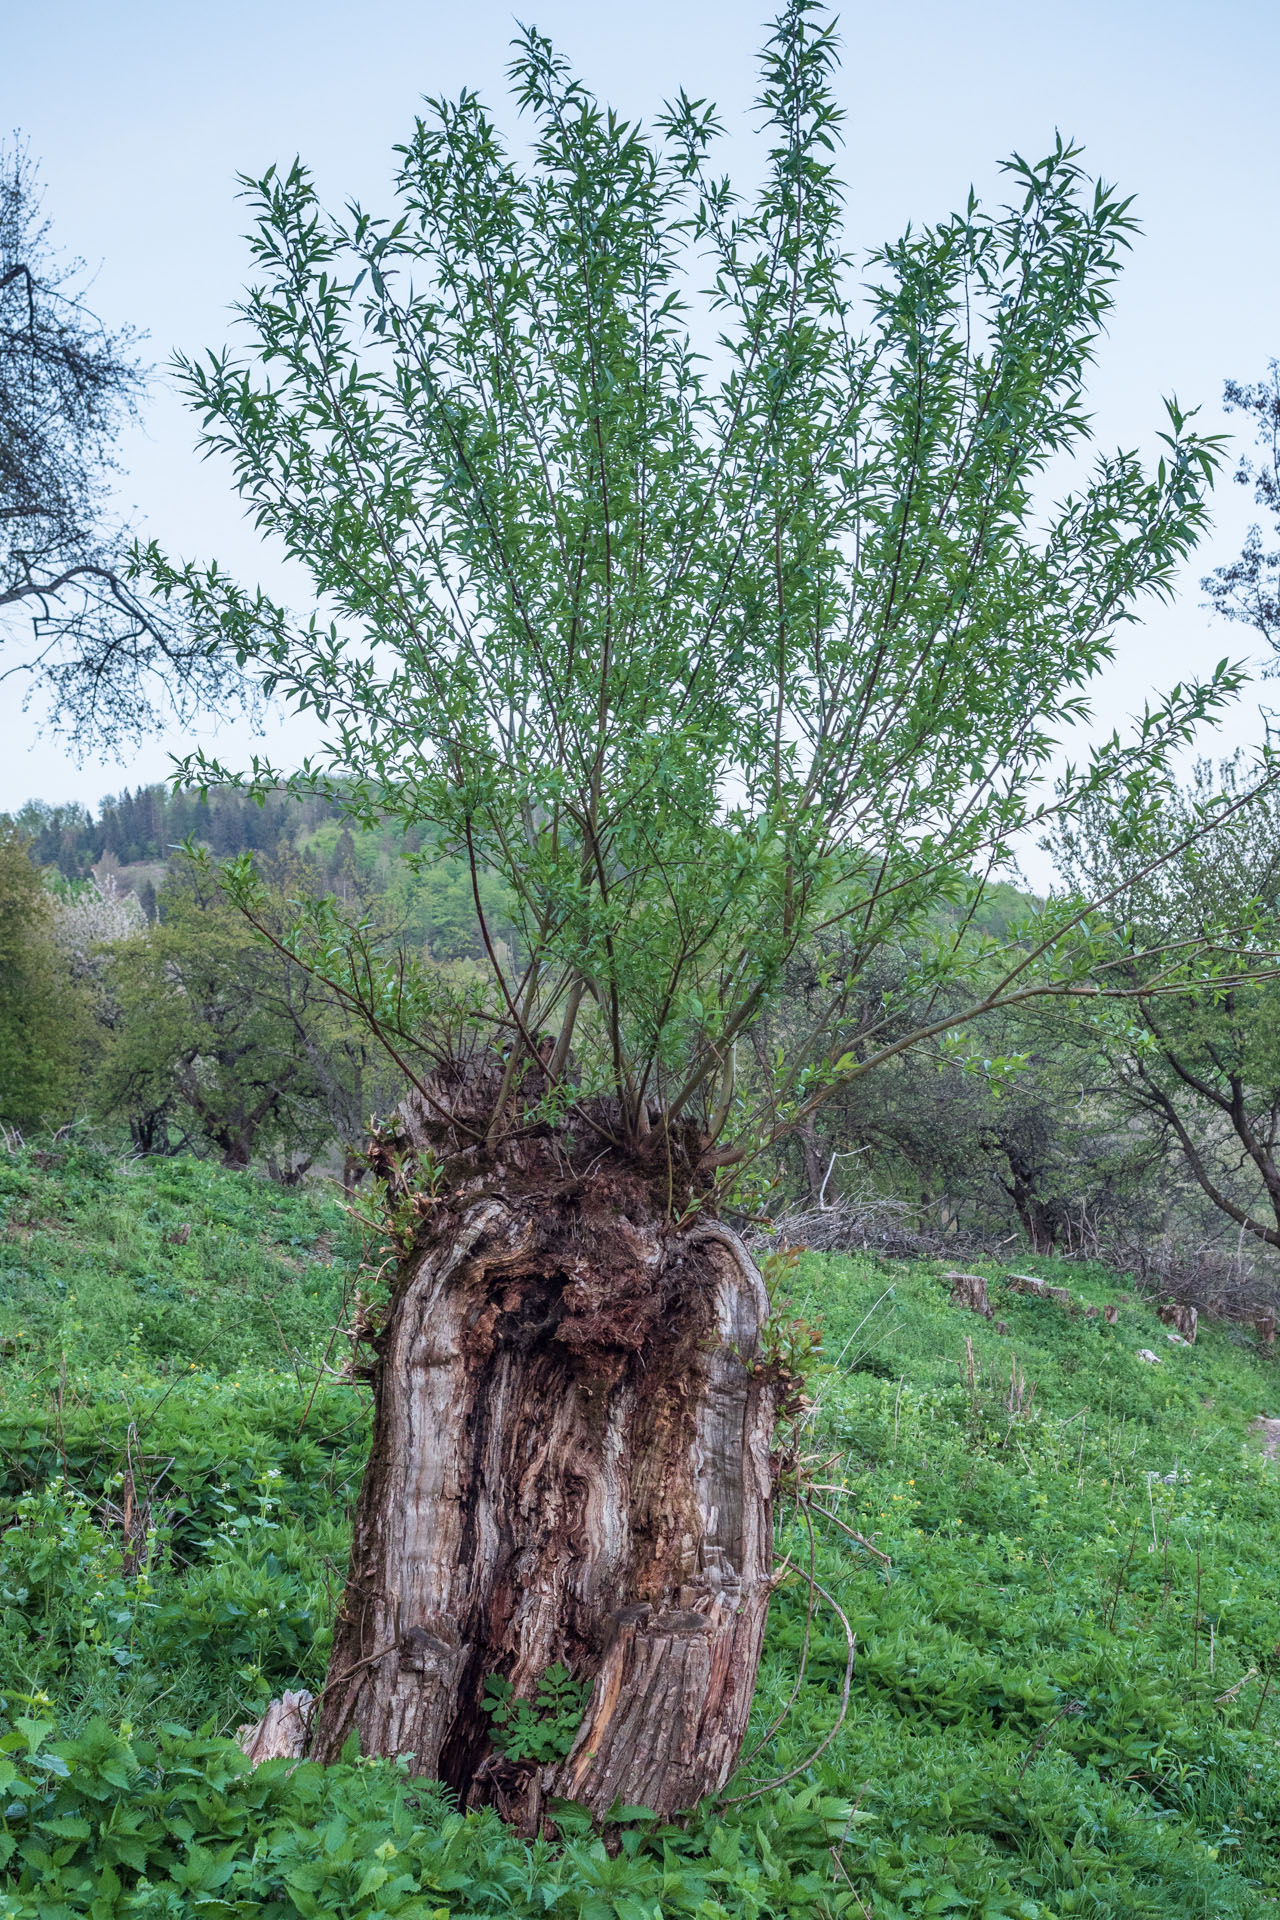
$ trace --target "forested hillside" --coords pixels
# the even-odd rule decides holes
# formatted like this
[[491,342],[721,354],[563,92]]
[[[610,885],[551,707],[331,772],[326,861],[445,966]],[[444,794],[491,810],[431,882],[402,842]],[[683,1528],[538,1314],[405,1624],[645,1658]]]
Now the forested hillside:
[[55,868],[66,880],[85,880],[105,858],[118,867],[168,863],[173,851],[192,838],[222,858],[250,849],[276,853],[337,815],[337,806],[323,801],[301,802],[280,798],[261,805],[235,791],[187,792],[156,785],[105,797],[95,814],[81,807],[33,801],[14,817],[13,824],[27,839],[40,866]]
[[[465,864],[440,852],[423,830],[352,831],[339,799],[295,799],[280,793],[258,801],[238,790],[185,790],[154,786],[105,797],[95,815],[81,808],[32,801],[6,823],[38,867],[70,884],[71,893],[94,882],[137,898],[147,920],[159,915],[157,891],[171,872],[181,873],[183,850],[191,843],[221,862],[249,852],[297,889],[335,890],[341,898],[375,898],[405,932],[439,958],[476,957],[482,949]],[[504,935],[509,930],[492,888],[483,894]]]
[[[194,1152],[294,1181],[315,1167],[362,1179],[370,1121],[390,1113],[409,1084],[351,1005],[249,926],[227,896],[223,869],[247,857],[264,883],[278,937],[302,900],[324,898],[367,929],[371,952],[462,980],[483,976],[485,930],[516,961],[522,945],[510,898],[492,874],[478,876],[483,929],[466,860],[419,829],[356,822],[332,801],[148,788],[104,799],[97,813],[34,802],[0,826],[0,871],[20,992],[0,997],[0,1121],[30,1133],[87,1117],[148,1153]],[[915,1050],[831,1097],[768,1162],[748,1204],[777,1215],[835,1208],[838,1216],[813,1227],[826,1244],[1027,1244],[1034,1250],[1109,1258],[1150,1284],[1246,1318],[1275,1309],[1280,1175],[1267,1176],[1265,1146],[1280,1099],[1272,1058],[1275,989],[1267,986],[1148,1019],[1145,1033],[1126,1018],[1107,1028],[1060,1005],[997,1014]],[[943,901],[910,950],[880,964],[863,989],[861,1020],[870,1031],[902,1031],[939,993],[916,990],[883,1015],[932,938],[994,949],[1029,942],[1038,902],[1002,881],[963,912]],[[1217,861],[1187,865],[1191,900],[1220,898],[1230,864],[1248,847],[1244,885],[1269,885],[1277,816],[1255,806]],[[798,955],[780,1001],[751,1037],[752,1057],[763,1064],[805,1027],[831,955]],[[1063,857],[1105,859],[1105,845],[1076,838]]]

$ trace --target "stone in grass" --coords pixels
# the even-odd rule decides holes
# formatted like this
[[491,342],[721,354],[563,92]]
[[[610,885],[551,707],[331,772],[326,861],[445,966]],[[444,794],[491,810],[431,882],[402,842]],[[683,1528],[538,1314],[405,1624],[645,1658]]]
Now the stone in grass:
[[1161,1365],[1160,1358],[1152,1350],[1145,1348],[1137,1350],[1136,1356],[1139,1360],[1152,1365]]

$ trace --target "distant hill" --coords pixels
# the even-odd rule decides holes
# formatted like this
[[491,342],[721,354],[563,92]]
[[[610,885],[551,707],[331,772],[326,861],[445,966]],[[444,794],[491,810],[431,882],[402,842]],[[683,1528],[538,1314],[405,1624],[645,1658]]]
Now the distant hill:
[[176,791],[160,783],[104,798],[96,815],[75,803],[60,805],[33,800],[10,818],[29,840],[33,857],[40,866],[55,868],[67,880],[83,879],[107,856],[123,867],[166,861],[189,837],[224,858],[250,849],[273,853],[325,821],[338,821],[341,810],[337,804],[319,799],[300,802],[276,794],[261,806],[242,792],[230,789]]
[[[341,802],[271,795],[262,806],[238,789],[177,790],[158,783],[104,798],[95,814],[79,805],[32,801],[8,818],[25,838],[33,862],[70,884],[108,875],[138,894],[149,919],[155,916],[157,894],[169,865],[190,839],[221,860],[251,851],[270,861],[297,858],[303,890],[379,902],[383,919],[401,930],[408,944],[440,960],[479,959],[482,949],[469,871],[464,861],[434,849],[426,829],[360,829],[344,817]],[[494,875],[484,875],[479,888],[492,935],[511,949],[517,942],[505,891]]]

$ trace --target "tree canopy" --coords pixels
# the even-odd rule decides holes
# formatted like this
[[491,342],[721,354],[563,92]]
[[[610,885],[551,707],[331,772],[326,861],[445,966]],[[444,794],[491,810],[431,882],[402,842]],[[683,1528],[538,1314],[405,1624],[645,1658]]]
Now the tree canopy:
[[[1264,546],[1262,529],[1256,524],[1250,528],[1241,555],[1201,582],[1219,613],[1253,628],[1273,653],[1280,649],[1280,548]],[[1228,410],[1240,412],[1253,421],[1257,443],[1264,451],[1260,463],[1242,456],[1234,477],[1238,484],[1252,488],[1256,504],[1265,509],[1280,532],[1280,364],[1272,360],[1267,380],[1250,383],[1227,380],[1223,399]]]
[[[326,214],[302,162],[247,182],[256,279],[241,306],[247,346],[182,365],[208,450],[226,456],[259,526],[311,572],[315,610],[300,617],[213,569],[149,558],[158,583],[213,642],[259,664],[273,688],[326,723],[327,747],[294,777],[256,763],[249,784],[337,792],[358,816],[425,826],[476,875],[495,874],[512,899],[515,947],[486,938],[488,985],[380,969],[367,940],[323,904],[301,913],[290,949],[333,979],[391,1045],[455,1056],[468,1034],[498,1045],[508,1065],[489,1125],[500,1127],[520,1066],[541,1062],[549,1104],[607,1100],[616,1139],[693,1128],[704,1163],[731,1162],[909,1037],[867,1012],[857,982],[886,947],[909,952],[903,995],[964,977],[972,1012],[1038,992],[1083,990],[1088,947],[1067,937],[1079,905],[1008,942],[974,932],[975,906],[1030,829],[1095,793],[1133,792],[1239,683],[1228,663],[1165,696],[1052,787],[1048,777],[1063,729],[1090,717],[1089,689],[1145,597],[1166,594],[1201,530],[1218,448],[1170,401],[1155,465],[1131,451],[1096,451],[1055,503],[1046,481],[1089,440],[1084,384],[1135,226],[1129,201],[1085,174],[1078,149],[1060,138],[1042,161],[1008,160],[1009,204],[963,210],[858,260],[843,233],[834,24],[816,0],[790,0],[763,47],[758,108],[767,148],[759,189],[741,194],[716,167],[716,110],[679,93],[649,130],[602,108],[545,38],[527,29],[514,41],[512,91],[531,128],[528,162],[519,161],[475,93],[431,101],[399,155],[395,212]],[[824,955],[812,1026],[746,1088],[735,1055],[802,944]]]
[[[1241,1229],[1266,1245],[1280,1248],[1280,992],[1272,971],[1246,981],[1208,977],[1200,989],[1169,998],[1158,991],[1168,969],[1153,958],[1190,930],[1231,927],[1238,945],[1272,943],[1280,909],[1280,796],[1274,784],[1250,795],[1241,755],[1218,767],[1201,760],[1184,789],[1166,795],[1145,823],[1143,872],[1133,879],[1132,834],[1093,800],[1060,830],[1058,853],[1066,874],[1084,891],[1120,890],[1129,949],[1116,962],[1128,992],[1124,1010],[1097,1024],[1111,1082],[1121,1102],[1155,1120],[1169,1136],[1208,1199]],[[1212,835],[1197,830],[1215,809],[1222,817]]]

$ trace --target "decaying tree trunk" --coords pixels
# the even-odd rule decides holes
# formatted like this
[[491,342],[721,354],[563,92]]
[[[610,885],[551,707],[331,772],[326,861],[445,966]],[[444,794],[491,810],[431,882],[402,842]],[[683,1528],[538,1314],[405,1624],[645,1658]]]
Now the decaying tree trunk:
[[[531,1832],[547,1795],[571,1798],[602,1814],[618,1800],[671,1814],[724,1785],[745,1734],[771,1586],[771,1438],[777,1385],[757,1356],[768,1302],[755,1264],[733,1232],[709,1220],[675,1231],[641,1171],[582,1155],[575,1173],[558,1141],[540,1140],[495,1167],[478,1150],[445,1199],[415,1201],[422,1218],[376,1341],[374,1441],[356,1513],[351,1565],[312,1753],[333,1759],[354,1729],[366,1754],[413,1755],[413,1771],[444,1778],[466,1806],[490,1802]],[[503,1676],[527,1700],[555,1662],[592,1690],[568,1757],[543,1765],[498,1753],[480,1700],[489,1675]]]
[[242,1725],[237,1732],[237,1742],[255,1767],[267,1760],[301,1757],[306,1749],[314,1703],[313,1696],[305,1690],[287,1692],[279,1699],[272,1701],[266,1713],[258,1722]]

